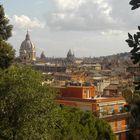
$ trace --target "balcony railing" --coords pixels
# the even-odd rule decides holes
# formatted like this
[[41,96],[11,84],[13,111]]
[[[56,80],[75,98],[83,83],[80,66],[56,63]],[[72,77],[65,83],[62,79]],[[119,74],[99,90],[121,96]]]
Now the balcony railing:
[[128,128],[128,125],[124,125],[122,126],[118,127],[120,126],[116,127],[112,127],[112,129],[114,133],[118,133],[127,131],[131,130]]
[[107,113],[100,113],[99,117],[102,118],[113,117],[114,116],[118,117],[124,115],[129,115],[129,112],[121,112],[113,113],[109,113],[105,112]]

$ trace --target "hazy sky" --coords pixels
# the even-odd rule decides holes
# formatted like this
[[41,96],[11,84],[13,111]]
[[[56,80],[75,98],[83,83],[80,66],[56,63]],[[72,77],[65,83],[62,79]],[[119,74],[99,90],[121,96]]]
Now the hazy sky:
[[26,33],[28,28],[32,40],[36,47],[38,57],[43,50],[45,52],[46,56],[65,57],[69,49],[71,49],[77,57],[92,56],[90,57],[108,55],[123,52],[130,51],[130,49],[127,45],[125,41],[128,32],[133,33],[137,30],[137,27],[140,23],[140,8],[131,12],[131,7],[129,4],[129,0],[72,0],[2,0],[1,3],[4,6],[6,15],[10,18],[10,23],[14,25],[13,34],[9,41],[13,46],[16,50],[18,56],[18,51],[20,47],[21,43],[25,38]]

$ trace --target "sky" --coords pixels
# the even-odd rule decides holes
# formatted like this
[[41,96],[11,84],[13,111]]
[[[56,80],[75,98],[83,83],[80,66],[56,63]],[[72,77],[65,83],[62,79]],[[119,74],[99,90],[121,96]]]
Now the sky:
[[136,10],[132,11],[129,4],[129,0],[83,0],[22,0],[1,0],[0,4],[1,3],[4,7],[6,16],[9,18],[10,22],[14,27],[12,37],[7,41],[13,46],[16,51],[16,55],[19,56],[19,49],[21,44],[25,37],[27,30],[29,30],[31,40],[35,45],[38,57],[43,50],[47,57],[66,57],[68,51],[70,48],[76,57],[94,57],[110,55],[125,52],[129,52],[130,49],[125,41],[128,37],[127,36],[128,32],[133,34],[137,31],[137,27],[140,23],[140,8]]

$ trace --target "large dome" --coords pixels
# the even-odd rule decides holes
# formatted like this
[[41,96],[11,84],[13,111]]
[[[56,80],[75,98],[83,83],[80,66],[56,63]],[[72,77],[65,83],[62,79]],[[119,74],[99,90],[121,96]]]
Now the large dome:
[[21,60],[26,61],[32,61],[36,60],[36,52],[35,47],[31,40],[30,41],[30,36],[28,32],[28,30],[26,36],[26,37],[24,41],[21,43],[20,50],[20,56]]
[[27,32],[25,40],[21,43],[21,47],[20,48],[21,50],[32,51],[34,48],[35,50],[35,47],[33,43],[31,42],[30,37],[28,32]]

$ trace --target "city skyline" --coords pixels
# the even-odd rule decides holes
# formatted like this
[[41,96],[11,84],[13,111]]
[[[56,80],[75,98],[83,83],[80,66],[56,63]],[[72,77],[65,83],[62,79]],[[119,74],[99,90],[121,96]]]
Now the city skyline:
[[10,20],[10,24],[14,26],[13,32],[13,36],[8,40],[16,50],[18,57],[18,52],[21,44],[25,37],[28,28],[32,40],[36,47],[38,57],[43,50],[45,55],[49,57],[55,56],[56,57],[65,57],[69,49],[73,50],[76,57],[85,57],[104,56],[124,52],[129,52],[130,50],[125,41],[128,32],[132,33],[136,31],[138,25],[139,9],[132,12],[128,1],[125,0],[120,3],[116,0],[53,0],[45,0],[15,1],[17,0],[6,1],[2,0],[1,3],[4,7],[6,14]]

